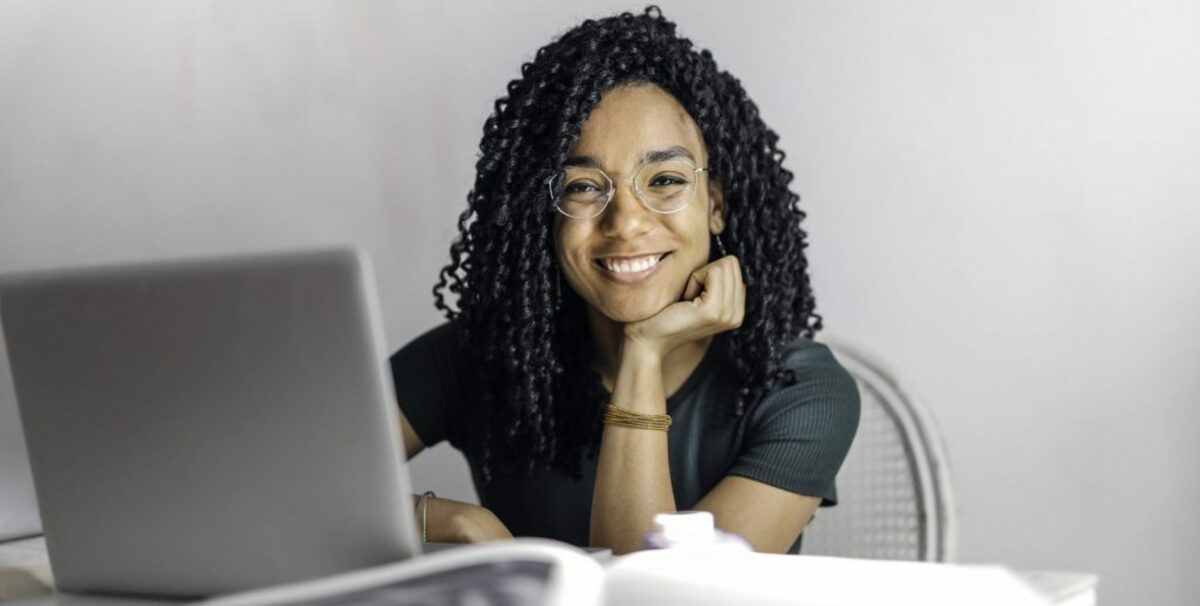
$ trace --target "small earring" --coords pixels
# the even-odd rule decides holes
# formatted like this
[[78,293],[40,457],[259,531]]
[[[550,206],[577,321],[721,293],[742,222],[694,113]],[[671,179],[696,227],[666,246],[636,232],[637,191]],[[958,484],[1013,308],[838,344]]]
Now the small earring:
[[728,253],[720,238],[719,234],[714,234],[714,236],[717,246],[719,252],[721,257],[728,256]]

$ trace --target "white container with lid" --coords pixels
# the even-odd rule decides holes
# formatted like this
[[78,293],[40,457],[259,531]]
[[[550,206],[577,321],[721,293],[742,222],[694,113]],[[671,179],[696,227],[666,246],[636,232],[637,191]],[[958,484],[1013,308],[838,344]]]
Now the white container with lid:
[[717,529],[711,512],[700,510],[687,510],[674,513],[657,513],[654,519],[656,528],[645,535],[643,547],[647,549],[678,548],[731,549],[739,551],[753,551],[747,541],[739,535]]

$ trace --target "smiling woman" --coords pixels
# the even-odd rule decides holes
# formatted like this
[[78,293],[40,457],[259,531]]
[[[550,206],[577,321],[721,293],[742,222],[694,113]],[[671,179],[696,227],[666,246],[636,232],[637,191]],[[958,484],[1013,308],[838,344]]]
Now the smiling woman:
[[[808,277],[802,218],[776,134],[766,126],[737,79],[717,67],[709,51],[697,51],[654,6],[641,13],[586,21],[537,51],[485,124],[474,187],[434,295],[447,320],[401,348],[391,359],[409,457],[446,438],[468,458],[482,506],[431,498],[420,499],[430,541],[483,541],[519,535],[545,536],[580,545],[606,546],[621,554],[638,548],[656,513],[688,509],[711,510],[719,527],[745,536],[757,550],[798,553],[802,530],[819,505],[836,505],[835,478],[857,429],[860,402],[853,380],[814,335],[821,327]],[[458,296],[456,309],[446,302],[447,291]]]

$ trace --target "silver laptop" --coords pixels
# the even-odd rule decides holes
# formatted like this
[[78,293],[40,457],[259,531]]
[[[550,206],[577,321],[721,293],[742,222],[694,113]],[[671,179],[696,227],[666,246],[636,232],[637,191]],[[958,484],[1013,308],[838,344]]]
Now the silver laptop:
[[59,591],[171,597],[212,595],[394,562],[419,553],[396,410],[370,266],[364,253],[349,249],[328,250],[19,274],[0,277],[0,313],[51,564]]
[[0,550],[6,543],[18,541],[41,534],[41,528],[30,470],[14,392],[9,371],[5,343],[0,332]]

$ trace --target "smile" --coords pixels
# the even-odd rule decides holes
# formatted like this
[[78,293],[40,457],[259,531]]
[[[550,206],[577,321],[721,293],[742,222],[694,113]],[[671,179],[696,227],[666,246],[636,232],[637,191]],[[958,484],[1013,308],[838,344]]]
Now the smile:
[[601,270],[601,274],[614,281],[621,283],[632,283],[642,281],[654,273],[671,252],[633,258],[619,259],[609,258],[595,259],[594,264]]

